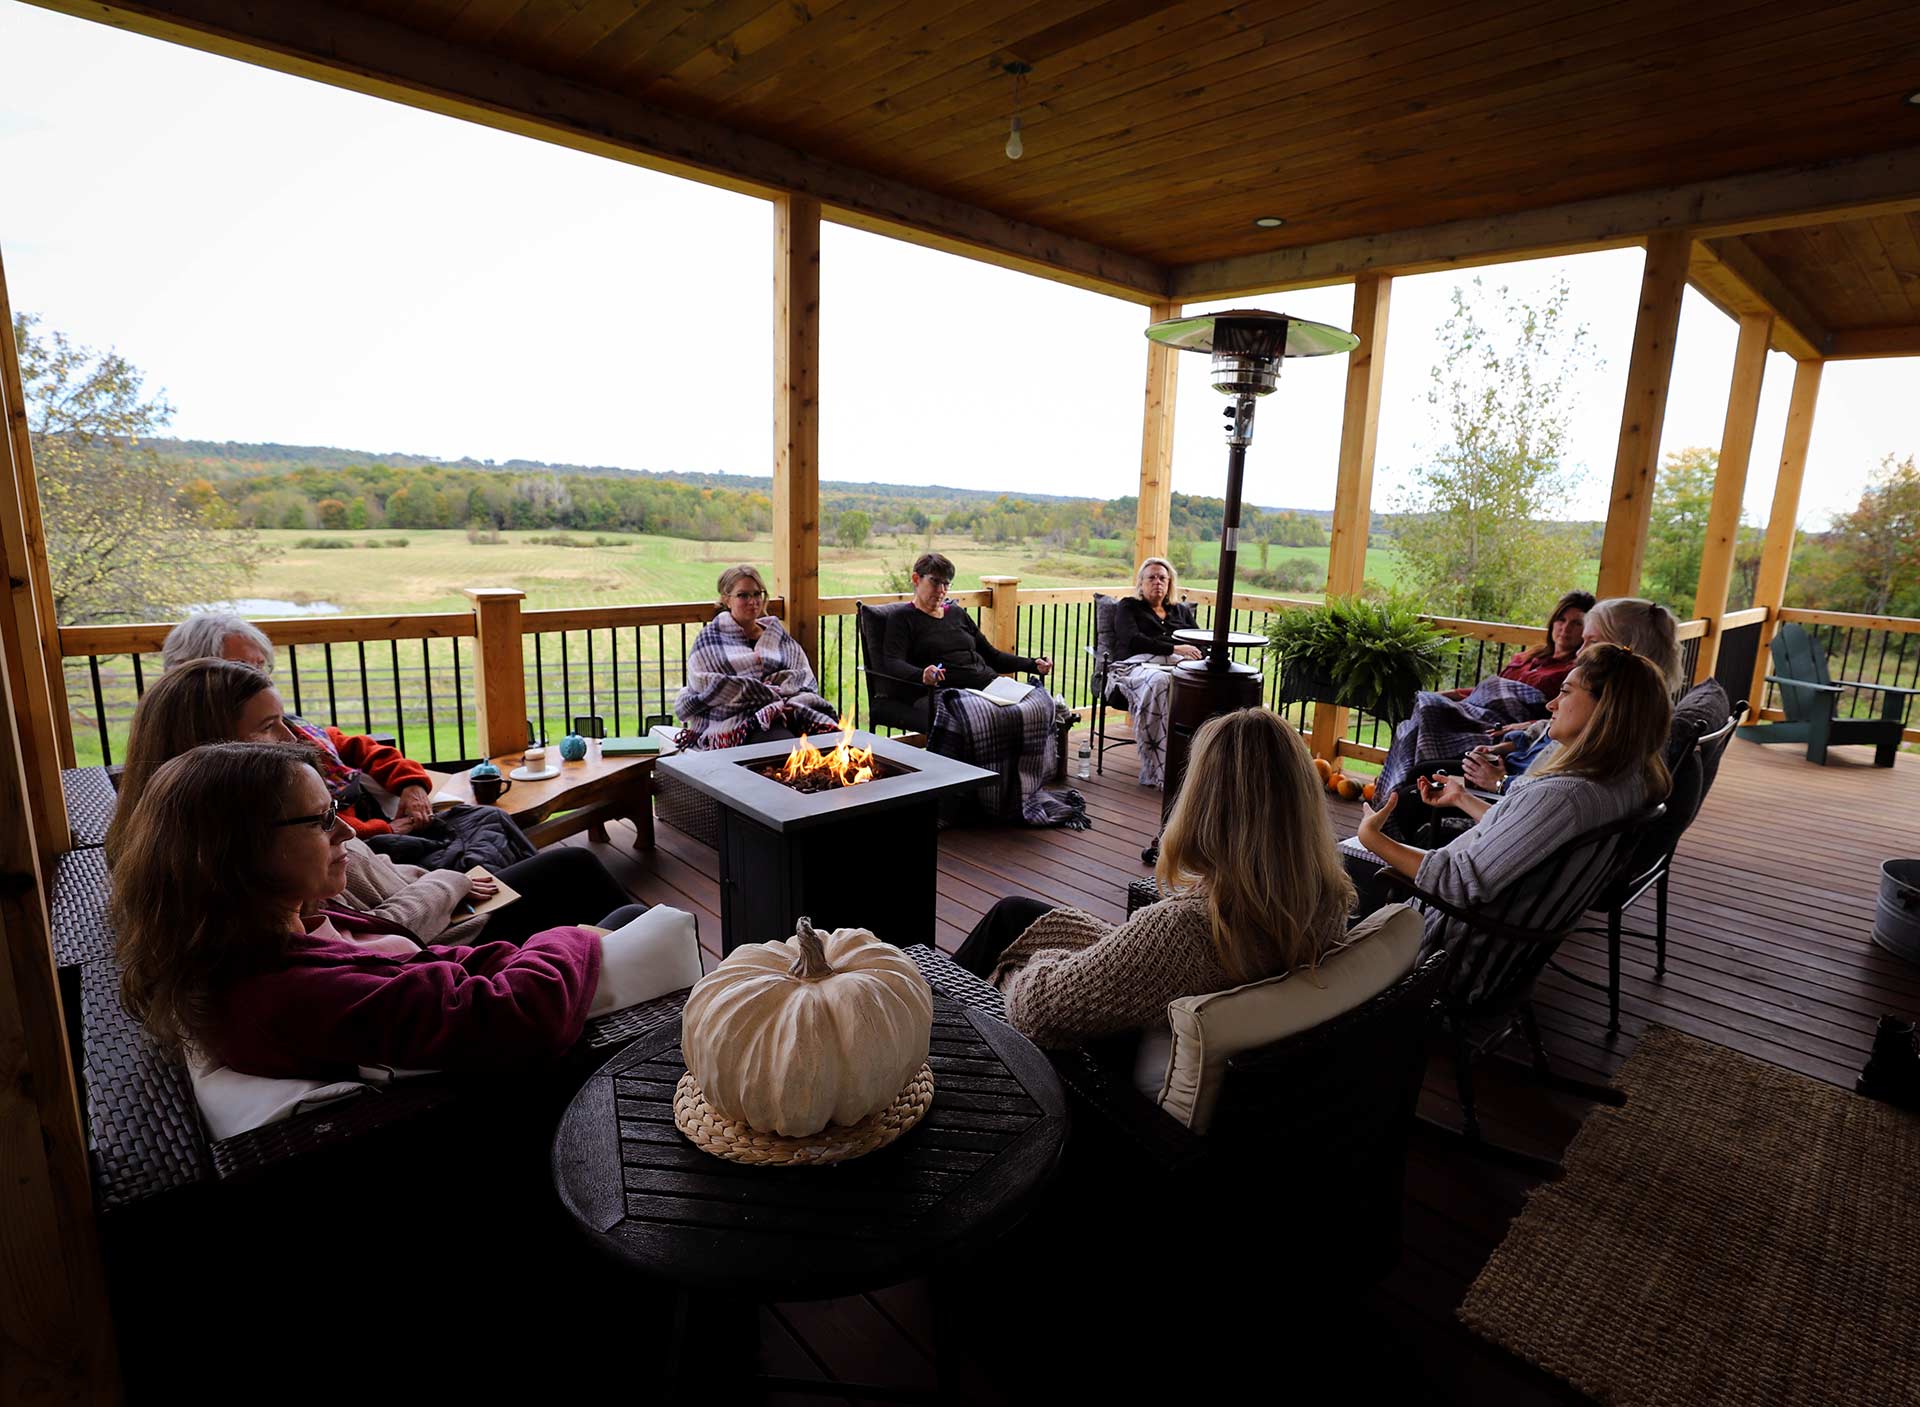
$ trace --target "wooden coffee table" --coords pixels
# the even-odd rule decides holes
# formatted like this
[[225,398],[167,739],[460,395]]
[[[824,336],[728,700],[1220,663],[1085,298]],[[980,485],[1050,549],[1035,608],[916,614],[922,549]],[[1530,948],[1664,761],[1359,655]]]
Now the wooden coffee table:
[[[606,843],[605,822],[618,818],[632,821],[640,848],[654,847],[653,795],[655,754],[601,757],[590,751],[586,758],[578,762],[557,761],[557,750],[550,745],[547,753],[559,768],[559,775],[540,782],[517,781],[493,804],[510,815],[536,846],[544,846],[586,829],[596,843]],[[441,775],[432,799],[436,803],[476,803],[467,771]],[[521,751],[491,758],[504,777],[521,765]]]

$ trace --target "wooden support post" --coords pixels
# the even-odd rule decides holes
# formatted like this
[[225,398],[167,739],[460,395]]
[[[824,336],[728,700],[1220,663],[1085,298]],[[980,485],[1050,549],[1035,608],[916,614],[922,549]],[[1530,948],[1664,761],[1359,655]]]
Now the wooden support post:
[[819,520],[818,381],[820,324],[820,203],[808,197],[789,195],[774,201],[775,237],[774,298],[775,325],[773,518],[775,591],[786,601],[785,628],[811,657],[817,654],[819,609]]
[[72,767],[77,764],[50,575],[50,566],[16,347],[12,344],[12,315],[3,265],[0,261],[0,401],[0,417],[12,446],[26,548],[25,564],[30,577],[48,697],[58,745],[59,767]]
[[1021,578],[1014,576],[986,576],[981,578],[982,583],[990,592],[989,618],[983,633],[998,650],[1013,652],[1017,638],[1019,593],[1018,589]]
[[1721,621],[1724,616],[1738,542],[1742,504],[1773,321],[1771,314],[1759,313],[1740,317],[1738,341],[1693,614],[1708,623],[1698,651],[1694,683],[1700,683],[1714,676],[1721,644]]
[[479,675],[477,730],[485,756],[492,757],[526,748],[528,741],[521,604],[525,592],[510,588],[468,588],[463,592],[474,604]]
[[[1179,353],[1164,344],[1149,341],[1143,418],[1134,567],[1149,556],[1166,556],[1169,543],[1172,451]],[[1149,307],[1149,324],[1179,316],[1182,305],[1175,302],[1155,302]]]
[[1795,533],[1799,502],[1824,362],[1809,359],[1796,364],[1779,469],[1756,584],[1754,605],[1768,608],[1768,617],[1763,625],[1748,699],[1756,711],[1764,704],[1765,675],[1771,671],[1769,646],[1783,602]]
[[[0,1169],[4,1169],[5,1213],[0,1216],[0,1401],[54,1400],[111,1402],[118,1399],[117,1365],[90,1187],[90,1175],[63,1010],[52,959],[46,893],[52,858],[36,844],[36,826],[0,823]],[[39,650],[30,621],[9,605],[0,620],[0,817],[17,818],[34,809],[41,774],[50,768],[58,791],[57,757],[45,756],[30,768],[21,724],[44,701],[22,698],[14,666]],[[11,530],[0,539],[0,578],[14,584],[27,580],[27,565],[15,558],[19,534]],[[9,437],[0,437],[0,486],[18,496]]]
[[1649,235],[1616,459],[1612,493],[1602,546],[1597,592],[1601,598],[1638,594],[1673,355],[1690,254],[1690,240],[1684,232],[1670,231]]
[[[1371,497],[1392,280],[1388,276],[1368,274],[1355,279],[1351,330],[1361,341],[1349,355],[1327,581],[1327,595],[1353,595],[1363,588],[1371,517]],[[1347,726],[1347,709],[1316,702],[1310,740],[1314,755],[1333,761]]]
[[[22,746],[27,808],[39,853],[50,858],[71,849],[72,841],[60,772],[64,690],[58,696],[49,688],[48,651],[42,641],[43,617],[30,564],[36,547],[28,531],[29,503],[37,523],[37,492],[24,466],[30,463],[18,363],[4,297],[4,273],[0,270],[0,422],[9,427],[0,442],[0,550],[11,568],[0,580],[4,585],[0,606],[11,618],[13,628],[4,636],[4,658],[16,712],[13,720]],[[57,637],[50,650],[58,660]]]

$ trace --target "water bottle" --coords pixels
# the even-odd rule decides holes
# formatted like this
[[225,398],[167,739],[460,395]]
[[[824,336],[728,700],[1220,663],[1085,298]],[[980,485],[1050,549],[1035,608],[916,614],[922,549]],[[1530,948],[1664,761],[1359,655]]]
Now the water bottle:
[[1090,780],[1092,773],[1092,751],[1089,739],[1083,738],[1077,754],[1077,777],[1082,780]]

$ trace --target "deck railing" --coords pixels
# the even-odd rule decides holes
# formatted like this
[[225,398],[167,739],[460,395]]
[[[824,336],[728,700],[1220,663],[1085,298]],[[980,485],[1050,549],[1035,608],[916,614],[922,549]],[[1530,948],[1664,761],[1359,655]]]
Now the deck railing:
[[[407,755],[442,766],[471,762],[482,749],[476,722],[479,660],[473,611],[394,616],[308,617],[259,623],[276,645],[275,676],[295,713],[348,731],[389,733]],[[568,730],[577,716],[599,716],[610,734],[640,732],[649,720],[672,713],[693,639],[716,610],[709,601],[522,612],[526,710],[534,733],[549,740]],[[62,628],[61,633],[75,761],[108,762],[123,754],[133,706],[160,669],[157,657],[170,623]],[[1050,686],[1078,709],[1092,705],[1094,594],[1123,595],[1131,588],[1121,583],[1035,590],[1002,587],[1001,601],[1013,603],[1012,647],[1020,654],[1049,654],[1056,663]],[[1830,657],[1835,676],[1920,688],[1920,620],[1788,609],[1777,618],[1805,623]],[[812,652],[823,695],[857,726],[867,727],[864,653],[855,624],[856,606],[906,600],[902,594],[876,593],[822,598]],[[1495,672],[1512,651],[1543,639],[1540,627],[1435,617],[1460,642],[1441,687],[1465,687]],[[1729,614],[1723,622],[1717,674],[1735,699],[1746,696],[1767,612],[1758,609]],[[1316,605],[1304,599],[1238,593],[1228,604],[1231,628],[1261,633],[1274,613]],[[1378,760],[1391,737],[1382,719],[1351,709],[1338,750],[1342,755]],[[1264,699],[1279,710],[1280,670],[1270,654],[1247,656],[1262,669]],[[1691,680],[1706,622],[1682,624],[1684,676]],[[979,589],[952,594],[991,627],[995,592]],[[1219,603],[1211,590],[1188,589],[1202,626],[1210,628]],[[1295,702],[1282,711],[1301,731],[1311,731],[1313,706]],[[1877,712],[1876,699],[1846,699],[1849,713]],[[1770,688],[1762,716],[1781,717]],[[1920,742],[1910,709],[1908,739]]]

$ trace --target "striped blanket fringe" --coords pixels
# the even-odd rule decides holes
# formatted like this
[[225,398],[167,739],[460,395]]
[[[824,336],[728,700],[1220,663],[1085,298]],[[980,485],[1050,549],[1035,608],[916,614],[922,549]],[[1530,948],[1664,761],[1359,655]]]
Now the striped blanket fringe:
[[1411,716],[1398,725],[1376,785],[1375,808],[1385,805],[1385,798],[1434,766],[1459,760],[1475,747],[1489,742],[1489,731],[1498,726],[1520,725],[1547,716],[1544,695],[1530,685],[1496,676],[1480,683],[1465,700],[1455,700],[1437,692],[1419,692]]
[[1084,797],[1077,790],[1047,787],[1046,781],[1053,773],[1059,734],[1057,725],[1058,703],[1043,689],[1035,688],[1020,703],[1002,706],[966,689],[943,689],[936,694],[928,747],[936,753],[995,772],[1000,783],[980,788],[980,802],[996,819],[1079,830],[1092,828]]

